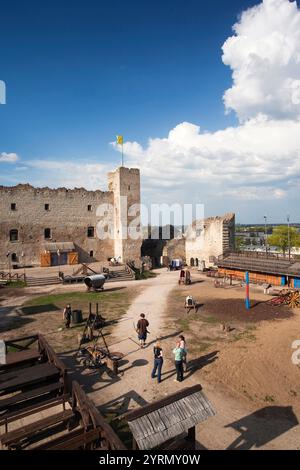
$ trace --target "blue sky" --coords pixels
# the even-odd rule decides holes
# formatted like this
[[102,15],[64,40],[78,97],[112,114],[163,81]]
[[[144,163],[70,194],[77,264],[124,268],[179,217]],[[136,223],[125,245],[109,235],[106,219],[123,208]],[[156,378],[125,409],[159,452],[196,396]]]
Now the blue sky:
[[[187,122],[201,126],[201,131],[215,132],[238,124],[238,111],[234,110],[226,115],[222,95],[232,84],[231,69],[222,62],[222,44],[232,33],[232,27],[241,12],[260,2],[235,0],[208,2],[192,0],[64,1],[11,1],[2,3],[0,13],[0,80],[5,81],[7,89],[7,104],[0,106],[0,153],[18,155],[18,162],[12,163],[0,162],[0,184],[14,184],[19,181],[57,186],[55,162],[70,161],[80,164],[101,164],[103,171],[118,164],[120,156],[110,144],[119,132],[130,142],[137,142],[145,149],[149,138],[162,139],[180,123]],[[238,208],[236,202],[231,204],[231,196],[224,206],[223,196],[209,207],[209,211],[217,213],[232,208]],[[240,206],[245,213],[243,220],[256,216],[253,201]],[[145,182],[145,197],[152,198],[149,178]],[[71,180],[65,181],[60,174],[59,182],[72,186]],[[105,175],[98,180],[105,186]],[[175,197],[171,187],[169,199]],[[89,182],[83,179],[83,186],[89,186]],[[52,162],[46,167],[40,162]],[[130,162],[133,156],[128,154]],[[94,178],[93,185],[98,183]],[[203,199],[201,192],[198,197]]]

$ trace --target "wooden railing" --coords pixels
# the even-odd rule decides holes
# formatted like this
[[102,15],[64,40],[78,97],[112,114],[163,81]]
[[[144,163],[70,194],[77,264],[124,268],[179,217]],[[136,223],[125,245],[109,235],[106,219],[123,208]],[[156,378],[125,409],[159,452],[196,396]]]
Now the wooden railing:
[[26,274],[24,273],[12,273],[1,271],[0,274],[0,279],[5,280],[11,281],[18,280],[23,280],[25,283],[26,281]]
[[128,262],[127,264],[126,262],[125,267],[125,271],[130,274],[131,274],[132,278],[135,279],[135,272],[131,267]]
[[27,349],[34,343],[38,341],[39,337],[39,335],[32,335],[30,336],[26,336],[17,338],[10,340],[5,340],[6,352],[8,352],[8,348],[10,347],[18,350],[19,351],[23,351]]
[[66,394],[67,390],[67,369],[65,365],[57,355],[53,349],[49,344],[44,337],[44,336],[39,334],[38,337],[38,341],[39,349],[40,353],[46,357],[47,361],[48,362],[54,365],[60,372],[60,376],[63,382],[64,386],[64,391]]
[[127,450],[126,447],[111,427],[97,409],[94,404],[85,393],[77,381],[72,381],[72,407],[81,415],[83,424],[86,430],[91,426],[95,429],[99,430],[99,437],[100,445],[99,449],[112,450]]
[[289,259],[288,254],[284,255],[280,253],[271,253],[252,251],[230,251],[228,252],[227,252],[222,255],[218,256],[218,261],[222,261],[222,260],[227,258],[228,257],[233,256],[241,258],[264,259],[271,259],[269,260],[276,259],[282,261],[287,261],[291,260],[293,262],[297,255],[291,254]]

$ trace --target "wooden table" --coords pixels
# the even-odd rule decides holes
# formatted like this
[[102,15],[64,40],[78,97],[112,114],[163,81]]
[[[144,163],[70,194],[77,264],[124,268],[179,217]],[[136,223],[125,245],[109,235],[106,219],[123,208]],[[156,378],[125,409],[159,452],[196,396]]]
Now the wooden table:
[[58,368],[51,364],[47,363],[43,363],[16,371],[12,371],[0,374],[0,394],[12,393],[21,389],[25,389],[35,384],[41,383],[50,380],[54,380],[59,378],[60,372]]

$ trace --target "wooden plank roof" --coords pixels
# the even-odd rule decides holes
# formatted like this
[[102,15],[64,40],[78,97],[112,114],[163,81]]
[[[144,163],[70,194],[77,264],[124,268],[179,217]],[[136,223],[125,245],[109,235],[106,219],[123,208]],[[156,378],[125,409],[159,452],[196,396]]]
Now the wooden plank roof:
[[144,450],[156,447],[171,439],[180,435],[196,425],[215,415],[215,412],[210,402],[202,391],[201,385],[197,385],[192,387],[186,388],[163,399],[127,413],[125,416],[133,436],[137,443],[139,448]]
[[217,266],[221,268],[237,269],[237,270],[257,272],[268,274],[282,275],[299,276],[300,278],[300,263],[295,261],[282,258],[262,256],[248,255],[244,253],[231,253],[218,258]]

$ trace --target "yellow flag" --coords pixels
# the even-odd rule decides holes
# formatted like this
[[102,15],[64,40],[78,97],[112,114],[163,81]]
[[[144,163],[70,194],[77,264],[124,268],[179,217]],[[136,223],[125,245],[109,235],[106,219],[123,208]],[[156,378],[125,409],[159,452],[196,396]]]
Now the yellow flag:
[[115,136],[117,137],[117,144],[123,145],[123,136],[119,135]]

